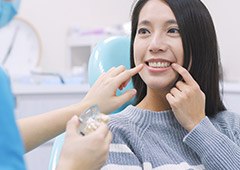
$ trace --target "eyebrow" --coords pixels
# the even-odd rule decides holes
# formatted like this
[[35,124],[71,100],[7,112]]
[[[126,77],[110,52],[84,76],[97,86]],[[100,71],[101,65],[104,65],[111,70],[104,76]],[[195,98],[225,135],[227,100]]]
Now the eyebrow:
[[[165,25],[176,24],[177,24],[177,21],[173,19],[169,19],[171,20],[167,20],[165,23]],[[151,22],[147,20],[144,20],[142,21],[137,25],[151,25]]]

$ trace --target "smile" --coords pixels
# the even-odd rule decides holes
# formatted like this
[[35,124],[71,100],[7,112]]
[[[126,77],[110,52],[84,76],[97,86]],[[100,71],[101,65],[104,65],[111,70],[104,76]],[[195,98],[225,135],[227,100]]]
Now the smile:
[[154,68],[165,68],[170,66],[172,64],[169,62],[165,62],[167,61],[162,62],[158,61],[159,62],[147,62],[147,65]]

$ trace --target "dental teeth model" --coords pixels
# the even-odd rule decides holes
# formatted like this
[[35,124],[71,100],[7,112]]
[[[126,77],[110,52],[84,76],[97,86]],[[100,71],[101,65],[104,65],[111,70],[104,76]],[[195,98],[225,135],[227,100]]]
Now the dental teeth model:
[[79,116],[80,123],[79,132],[82,135],[86,135],[94,131],[99,127],[101,123],[103,123],[107,124],[109,121],[109,116],[105,115],[101,113],[100,112],[98,106],[94,105],[95,106],[92,106]]

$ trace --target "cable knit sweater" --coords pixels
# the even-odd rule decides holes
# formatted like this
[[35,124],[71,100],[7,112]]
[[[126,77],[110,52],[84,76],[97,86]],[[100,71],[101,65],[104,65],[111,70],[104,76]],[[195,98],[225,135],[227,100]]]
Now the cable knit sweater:
[[110,153],[107,161],[101,170],[153,170],[201,170],[205,169],[210,170],[240,170],[240,115],[226,111],[218,113],[214,118],[205,117],[191,132],[187,132],[178,122],[174,116],[173,112],[170,110],[159,112],[155,112],[148,110],[143,110],[133,106],[128,106],[126,109],[119,113],[111,116],[111,120],[109,126],[113,134],[113,140],[110,146]]

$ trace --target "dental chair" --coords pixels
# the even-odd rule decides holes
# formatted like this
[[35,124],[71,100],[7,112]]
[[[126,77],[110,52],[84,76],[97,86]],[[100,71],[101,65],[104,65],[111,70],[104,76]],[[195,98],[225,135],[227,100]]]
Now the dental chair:
[[[97,80],[101,73],[106,72],[112,67],[116,67],[120,65],[124,65],[128,70],[130,67],[130,41],[129,37],[121,36],[118,36],[114,37],[110,37],[103,41],[98,43],[94,49],[89,59],[88,70],[88,81],[91,87],[93,85],[96,80]],[[47,170],[55,170],[57,165],[61,150],[64,140],[64,133],[55,138],[55,140],[53,146],[49,164],[49,169]],[[134,88],[133,87],[131,80],[126,87],[122,91],[118,90],[116,95],[120,95],[123,94],[126,90]],[[130,100],[130,101],[126,103],[122,106],[112,113],[116,113],[124,109],[125,107],[133,102],[133,100]]]
[[16,121],[15,123],[14,110],[15,104],[14,97],[11,90],[10,83],[8,77],[0,65],[0,169],[3,170],[17,169],[18,170],[25,170],[25,166],[23,158],[24,151],[22,150],[24,149],[20,135],[20,134],[17,128]]

